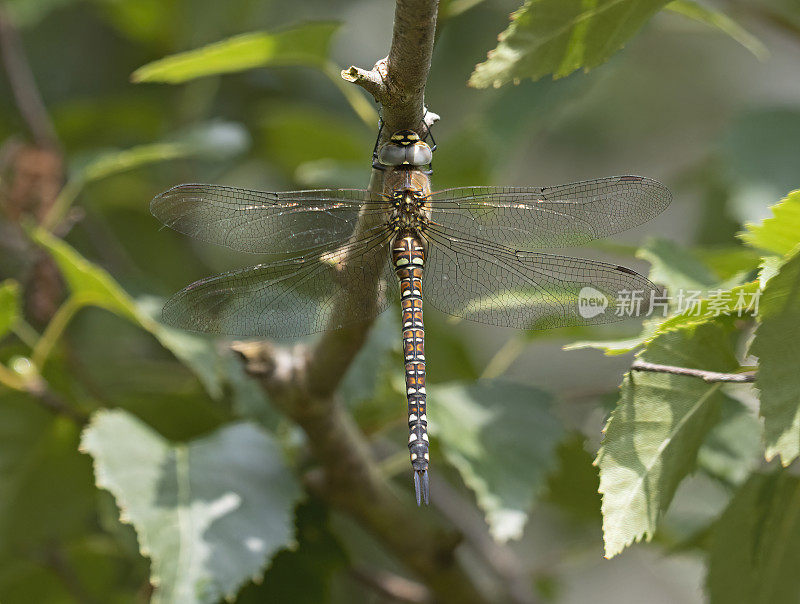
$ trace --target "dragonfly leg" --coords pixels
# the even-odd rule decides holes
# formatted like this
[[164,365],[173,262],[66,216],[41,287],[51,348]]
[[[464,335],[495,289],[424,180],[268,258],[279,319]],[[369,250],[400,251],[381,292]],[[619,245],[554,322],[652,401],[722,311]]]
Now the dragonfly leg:
[[375,142],[372,155],[372,167],[375,169],[385,170],[387,166],[383,166],[378,160],[378,152],[380,141],[381,136],[384,125],[383,119],[379,115],[379,130]]

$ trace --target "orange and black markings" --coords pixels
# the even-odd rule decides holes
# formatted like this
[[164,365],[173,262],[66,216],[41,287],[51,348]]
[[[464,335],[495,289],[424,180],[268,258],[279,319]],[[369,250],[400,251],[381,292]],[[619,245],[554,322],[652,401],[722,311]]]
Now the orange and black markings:
[[[416,473],[415,482],[422,481],[422,497],[427,504],[427,471],[429,463],[429,444],[427,430],[424,345],[424,330],[422,308],[422,278],[425,255],[423,246],[416,235],[406,232],[398,235],[395,239],[392,251],[392,260],[397,275],[400,281],[402,312],[403,346],[404,354],[406,389],[408,403],[409,447],[412,466]],[[418,488],[418,503],[421,495]]]

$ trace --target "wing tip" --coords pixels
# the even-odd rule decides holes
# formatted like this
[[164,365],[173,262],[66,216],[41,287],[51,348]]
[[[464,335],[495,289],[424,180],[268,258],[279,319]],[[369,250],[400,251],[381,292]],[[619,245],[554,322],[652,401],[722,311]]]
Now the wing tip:
[[176,192],[183,191],[196,187],[204,187],[209,185],[201,183],[182,183],[171,187],[154,196],[150,202],[150,208],[151,214],[158,218],[160,218],[157,211],[173,198]]

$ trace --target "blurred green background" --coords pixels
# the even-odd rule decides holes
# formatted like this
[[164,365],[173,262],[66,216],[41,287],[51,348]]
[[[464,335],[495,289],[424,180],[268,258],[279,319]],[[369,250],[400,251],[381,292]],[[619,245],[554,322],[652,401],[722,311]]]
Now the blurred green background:
[[[372,102],[360,89],[362,117],[328,75],[311,66],[262,68],[175,85],[131,82],[131,73],[153,60],[243,32],[277,29],[311,20],[341,22],[332,40],[331,59],[339,69],[353,64],[367,68],[387,53],[395,4],[387,0],[227,0],[19,0],[4,2],[5,17],[15,25],[62,149],[66,182],[79,183],[64,239],[81,254],[110,273],[133,298],[157,313],[161,300],[193,280],[253,261],[162,228],[147,210],[151,197],[179,182],[212,182],[265,190],[367,185],[376,126],[363,120]],[[722,32],[674,13],[658,13],[624,50],[591,72],[480,91],[465,85],[476,63],[483,61],[517,5],[511,2],[452,3],[454,16],[442,15],[426,96],[428,107],[443,117],[436,127],[435,188],[481,184],[548,185],[618,174],[643,174],[666,183],[675,200],[664,214],[633,232],[579,253],[617,260],[645,272],[648,265],[631,257],[638,244],[653,236],[704,249],[737,245],[734,236],[743,223],[768,216],[767,208],[800,183],[800,6],[790,0],[716,2],[763,42],[770,54],[760,59]],[[599,444],[602,425],[631,356],[605,357],[593,350],[563,351],[561,346],[588,334],[556,332],[528,334],[453,321],[426,307],[430,383],[477,379],[485,370],[551,393],[552,412],[565,436],[560,448],[567,475],[554,463],[521,540],[512,544],[540,598],[557,602],[701,602],[705,562],[695,549],[666,553],[723,508],[729,494],[713,479],[698,473],[683,484],[654,545],[634,547],[611,561],[603,560],[596,478],[589,463]],[[0,473],[0,589],[1,603],[146,601],[148,562],[138,554],[133,531],[118,522],[112,497],[94,489],[90,457],[76,452],[80,426],[31,402],[31,398],[0,387]],[[152,335],[119,315],[88,306],[75,315],[50,355],[45,376],[51,387],[86,413],[100,407],[124,407],[171,441],[196,438],[238,417],[257,416],[292,451],[299,437],[235,368],[220,378],[216,394]],[[382,601],[348,568],[377,563],[371,538],[352,529],[352,522],[312,501],[300,513],[309,531],[298,555],[281,554],[262,587],[246,586],[238,601]],[[397,357],[384,366],[360,368],[380,382],[374,393],[353,405],[359,424],[383,447],[402,452],[404,404]],[[4,193],[13,185],[13,156],[31,138],[6,77],[0,77],[0,142]],[[9,228],[2,232],[0,279],[30,280],[39,256]],[[20,336],[8,335],[0,343],[0,360],[10,365],[29,352]],[[27,291],[26,315],[34,330],[46,325],[47,307],[38,321],[32,309],[60,296]],[[389,316],[375,330],[395,356],[400,332]],[[44,157],[32,161],[58,187],[62,174]],[[451,468],[439,466],[466,502],[473,497]],[[588,335],[611,338],[633,332],[615,326]],[[468,522],[485,532],[481,513],[469,506]],[[397,477],[400,488],[411,488],[404,466]],[[310,575],[320,584],[297,586]],[[163,148],[140,149],[156,143],[176,144]]]

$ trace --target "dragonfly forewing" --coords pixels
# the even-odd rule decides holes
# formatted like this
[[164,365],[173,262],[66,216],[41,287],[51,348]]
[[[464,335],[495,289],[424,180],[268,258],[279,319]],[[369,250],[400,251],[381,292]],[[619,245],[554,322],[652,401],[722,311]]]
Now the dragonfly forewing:
[[354,189],[265,192],[209,184],[184,184],[172,188],[154,198],[151,203],[151,212],[168,227],[203,241],[226,246],[239,251],[263,254],[283,254],[303,251],[321,246],[343,244],[352,236],[361,215],[375,223],[383,221],[390,208],[387,203],[367,190]]
[[671,201],[670,191],[659,182],[639,176],[620,176],[551,187],[468,187],[442,190],[431,194],[430,201],[433,221],[445,229],[464,238],[476,237],[518,249],[573,246],[622,232],[648,221],[663,211]]

